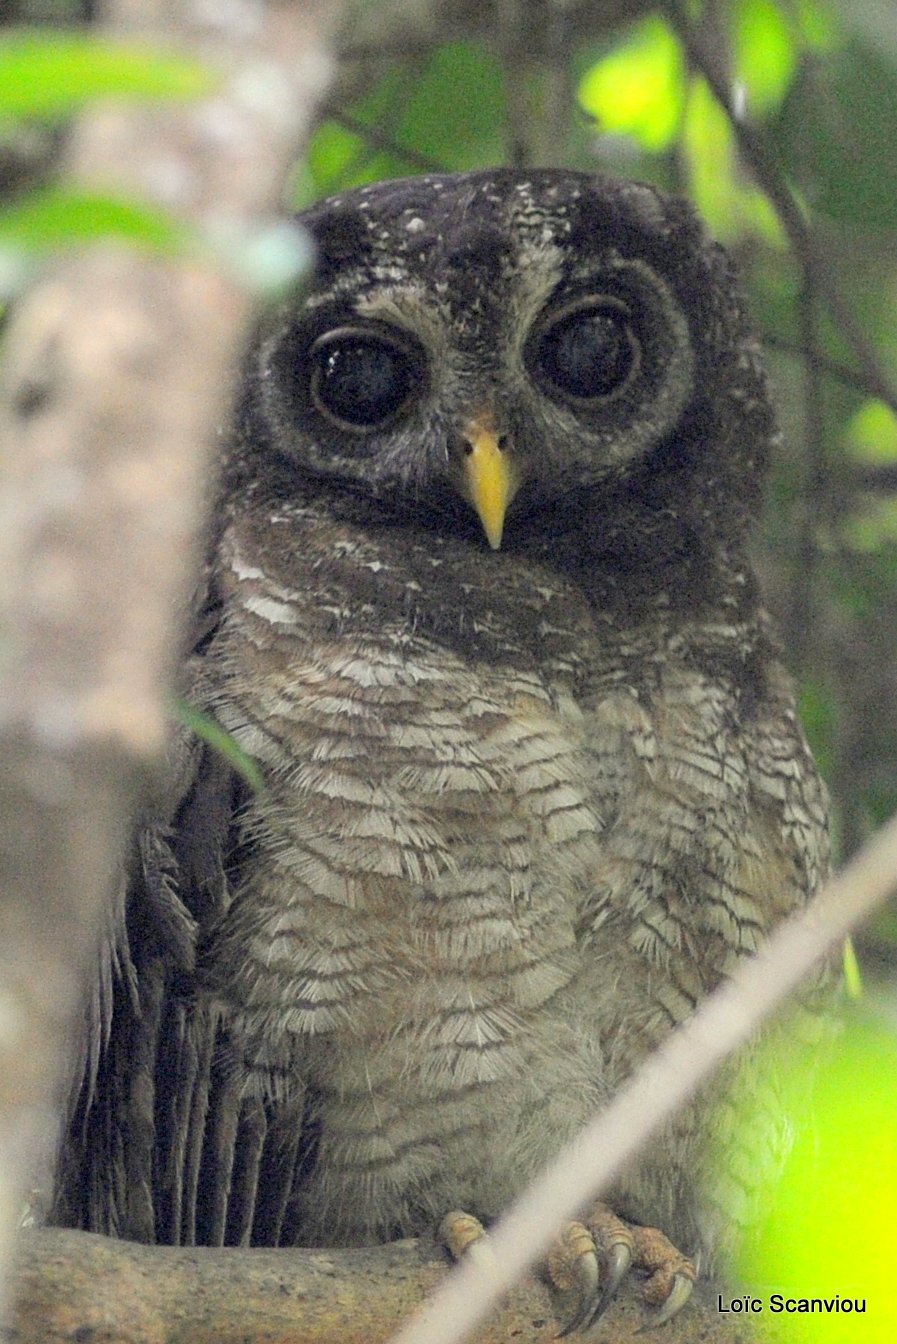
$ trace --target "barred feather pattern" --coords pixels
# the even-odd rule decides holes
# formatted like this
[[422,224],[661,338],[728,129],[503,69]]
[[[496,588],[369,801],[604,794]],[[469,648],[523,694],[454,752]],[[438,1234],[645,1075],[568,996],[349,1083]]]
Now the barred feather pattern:
[[[695,649],[719,648],[743,666],[763,639],[759,621],[707,622],[673,630],[663,599],[631,629],[609,628],[583,592],[537,563],[504,557],[498,586],[484,557],[448,539],[376,539],[296,506],[279,505],[270,516],[236,522],[223,541],[225,616],[202,665],[201,701],[266,771],[267,788],[247,806],[241,833],[257,859],[206,942],[205,976],[238,1051],[241,1094],[301,1115],[316,1131],[314,1166],[297,1195],[293,1218],[310,1242],[350,1243],[421,1230],[452,1205],[493,1217],[650,1050],[785,913],[815,888],[824,864],[824,803],[777,669],[747,716],[745,691],[696,669]],[[622,1182],[617,1198],[634,1215],[695,1231],[697,1121],[693,1111]],[[430,630],[432,607],[453,613],[454,630]]]

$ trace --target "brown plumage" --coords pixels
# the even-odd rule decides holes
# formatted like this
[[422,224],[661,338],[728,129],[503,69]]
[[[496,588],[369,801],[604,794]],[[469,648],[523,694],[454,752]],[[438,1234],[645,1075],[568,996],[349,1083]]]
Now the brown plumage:
[[[190,703],[215,719],[262,768],[265,788],[253,792],[215,750],[180,733],[165,791],[141,833],[123,917],[106,951],[113,987],[95,996],[92,1044],[61,1160],[55,1217],[84,1227],[163,1242],[345,1244],[421,1231],[454,1206],[491,1219],[658,1042],[782,916],[813,893],[826,867],[824,801],[744,556],[773,429],[765,382],[728,261],[683,204],[649,189],[566,172],[495,172],[379,184],[321,204],[303,218],[318,246],[317,275],[260,340],[224,473],[201,608],[184,678]],[[703,1191],[701,1108],[691,1108],[620,1181],[614,1204],[627,1217],[657,1224],[688,1248],[713,1241],[718,1196]]]

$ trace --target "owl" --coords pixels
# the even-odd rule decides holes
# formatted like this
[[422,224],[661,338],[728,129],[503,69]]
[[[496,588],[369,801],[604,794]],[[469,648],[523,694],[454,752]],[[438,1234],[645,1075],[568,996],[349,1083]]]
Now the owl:
[[[426,1232],[453,1210],[446,1229],[487,1225],[767,931],[814,892],[827,868],[825,803],[746,556],[775,428],[764,375],[730,263],[685,203],[646,186],[569,171],[494,171],[383,182],[335,196],[300,217],[315,246],[315,273],[263,329],[249,357],[240,411],[223,452],[219,495],[183,664],[183,696],[210,731],[177,730],[165,779],[146,809],[93,990],[79,1078],[59,1162],[54,1219],[93,1230],[166,1244],[351,1245]],[[576,1323],[589,1321],[630,1265],[649,1274],[646,1296],[668,1315],[689,1295],[695,1250],[712,1253],[738,1171],[705,1171],[710,1107],[701,1099],[660,1132],[555,1256],[554,1272],[575,1240]]]

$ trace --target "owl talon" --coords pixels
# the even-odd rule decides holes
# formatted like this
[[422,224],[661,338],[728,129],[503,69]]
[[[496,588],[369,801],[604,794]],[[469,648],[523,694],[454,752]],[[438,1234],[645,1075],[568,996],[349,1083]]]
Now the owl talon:
[[439,1226],[437,1236],[455,1261],[459,1261],[463,1258],[469,1258],[487,1265],[492,1264],[492,1255],[485,1228],[477,1218],[463,1211],[455,1210],[445,1215]]
[[[596,1203],[590,1212],[587,1223],[571,1225],[591,1237],[599,1252],[601,1290],[596,1302],[594,1293],[589,1307],[581,1296],[582,1305],[562,1333],[567,1334],[574,1329],[590,1329],[600,1320],[614,1299],[621,1284],[632,1268],[645,1279],[642,1291],[645,1302],[653,1310],[642,1328],[656,1328],[675,1316],[689,1300],[697,1271],[694,1266],[659,1229],[627,1224],[605,1205]],[[553,1271],[552,1276],[558,1287],[571,1286]]]
[[666,1299],[658,1309],[650,1315],[643,1325],[639,1327],[639,1333],[657,1328],[672,1319],[685,1305],[691,1297],[695,1279],[684,1273],[677,1273],[674,1278],[672,1287]]
[[656,1308],[645,1324],[649,1329],[663,1324],[677,1314],[689,1299],[697,1273],[694,1263],[682,1254],[659,1229],[648,1227],[633,1228],[635,1240],[635,1267],[643,1272],[645,1280],[642,1292],[647,1306]]
[[597,1323],[601,1318],[613,1300],[620,1286],[630,1269],[633,1258],[631,1246],[621,1241],[613,1245],[601,1258],[603,1288],[599,1300],[594,1306],[588,1320],[589,1328]]
[[601,1267],[592,1234],[581,1222],[570,1222],[549,1253],[548,1268],[550,1277],[555,1286],[562,1290],[575,1290],[575,1306],[572,1314],[559,1333],[558,1338],[562,1338],[578,1330],[589,1320],[601,1283]]
[[592,1303],[587,1299],[581,1302],[574,1313],[558,1332],[556,1339],[562,1339],[577,1332],[588,1324]]

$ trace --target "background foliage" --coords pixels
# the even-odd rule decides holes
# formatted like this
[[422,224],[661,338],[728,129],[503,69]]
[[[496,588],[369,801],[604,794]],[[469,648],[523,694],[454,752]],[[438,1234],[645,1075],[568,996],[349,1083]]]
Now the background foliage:
[[[804,722],[833,795],[837,854],[845,858],[897,805],[897,671],[892,633],[897,617],[897,323],[897,15],[888,0],[710,0],[652,5],[640,0],[497,0],[492,6],[461,0],[355,0],[340,34],[337,82],[323,108],[306,157],[289,183],[289,206],[380,177],[508,163],[551,163],[636,177],[691,196],[713,229],[738,257],[768,354],[783,429],[756,559],[799,687]],[[0,4],[0,288],[8,300],[46,253],[111,235],[154,249],[206,245],[137,201],[91,196],[56,179],[55,164],[71,114],[95,97],[185,98],[207,89],[210,75],[172,54],[104,47],[90,38],[91,7],[63,0]],[[861,962],[871,983],[893,978],[897,961],[897,913],[891,909],[859,936]],[[864,1073],[894,1060],[894,1035],[884,1034],[863,1063],[863,1046],[845,1051],[849,1075],[834,1085],[854,1094]],[[879,1105],[864,1118],[874,1148],[888,1107]]]

